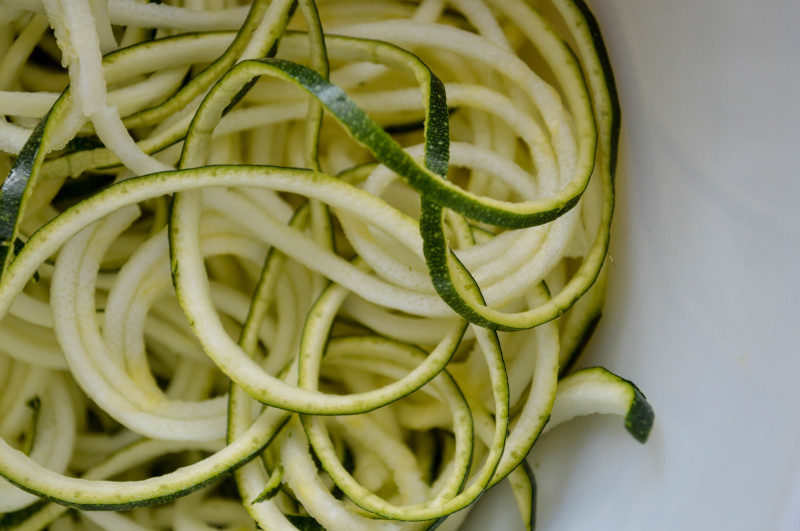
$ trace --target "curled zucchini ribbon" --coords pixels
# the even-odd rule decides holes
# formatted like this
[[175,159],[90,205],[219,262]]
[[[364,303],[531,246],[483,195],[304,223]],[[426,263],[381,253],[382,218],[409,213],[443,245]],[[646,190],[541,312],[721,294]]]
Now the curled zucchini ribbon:
[[599,413],[622,415],[629,433],[643,443],[651,431],[654,413],[636,385],[599,367],[571,371],[597,323],[603,306],[620,118],[613,77],[596,22],[582,0],[431,0],[375,3],[254,0],[249,6],[212,10],[201,0],[182,6],[131,1],[0,0],[0,162],[9,172],[0,190],[0,471],[0,529],[191,529],[197,528],[328,529],[456,529],[485,490],[508,478],[526,528],[534,528],[536,481],[525,459],[542,433],[577,416]]

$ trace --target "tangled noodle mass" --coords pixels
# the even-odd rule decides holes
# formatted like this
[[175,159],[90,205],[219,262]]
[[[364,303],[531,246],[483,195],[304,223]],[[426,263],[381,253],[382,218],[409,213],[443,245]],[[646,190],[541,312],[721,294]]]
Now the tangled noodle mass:
[[525,459],[541,433],[580,414],[621,414],[630,433],[644,443],[653,421],[652,410],[634,384],[599,367],[572,369],[600,317],[613,201],[619,113],[611,70],[593,17],[581,0],[271,0],[189,0],[155,3],[121,0],[0,0],[0,168],[6,176],[0,197],[0,476],[0,530],[367,529],[457,529],[482,493],[507,477],[527,529],[535,524],[535,481]]

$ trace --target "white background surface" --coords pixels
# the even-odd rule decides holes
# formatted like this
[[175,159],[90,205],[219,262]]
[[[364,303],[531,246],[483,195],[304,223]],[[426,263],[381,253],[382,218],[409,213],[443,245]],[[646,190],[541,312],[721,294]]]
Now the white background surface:
[[[602,28],[616,74],[623,112],[622,154],[618,178],[618,199],[611,250],[615,266],[611,275],[607,310],[583,363],[600,364],[638,384],[656,410],[656,423],[648,443],[642,447],[625,432],[620,418],[585,418],[545,435],[530,457],[539,483],[538,531],[800,530],[800,132],[800,3],[795,0],[589,0]],[[522,529],[509,491],[487,493],[470,519],[470,531]]]

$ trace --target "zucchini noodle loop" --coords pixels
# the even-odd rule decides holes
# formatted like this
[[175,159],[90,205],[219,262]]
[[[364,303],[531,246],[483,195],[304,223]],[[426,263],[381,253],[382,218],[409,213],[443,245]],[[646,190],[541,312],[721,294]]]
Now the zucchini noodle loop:
[[0,0],[0,207],[0,477],[0,528],[17,530],[318,529],[457,529],[483,492],[508,478],[526,530],[534,527],[536,481],[526,459],[541,434],[577,416],[599,413],[622,415],[626,429],[640,442],[646,441],[655,416],[636,385],[600,367],[573,369],[600,316],[604,297],[620,116],[611,67],[595,20],[583,0],[163,0]]

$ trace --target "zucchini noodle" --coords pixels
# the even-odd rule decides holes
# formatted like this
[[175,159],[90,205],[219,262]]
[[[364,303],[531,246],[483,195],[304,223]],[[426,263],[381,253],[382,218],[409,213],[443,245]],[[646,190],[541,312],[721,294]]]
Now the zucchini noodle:
[[16,530],[381,529],[394,530],[457,529],[483,492],[508,478],[526,530],[535,527],[535,479],[526,459],[541,434],[579,415],[619,414],[635,439],[645,443],[655,417],[636,385],[600,367],[572,370],[602,312],[620,121],[613,76],[597,24],[582,0],[172,0],[0,0],[0,169],[6,176],[0,189],[0,477],[0,528]]

